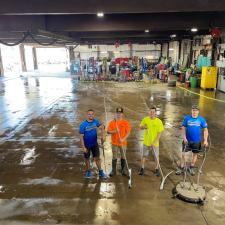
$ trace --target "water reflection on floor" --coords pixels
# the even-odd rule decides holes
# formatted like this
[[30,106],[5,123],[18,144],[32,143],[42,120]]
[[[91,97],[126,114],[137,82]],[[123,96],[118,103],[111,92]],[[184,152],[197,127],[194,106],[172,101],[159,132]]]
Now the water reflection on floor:
[[[178,88],[168,88],[165,84],[127,83],[116,83],[110,82],[90,83],[86,82],[80,83],[75,79],[50,77],[40,78],[20,78],[2,82],[0,88],[0,205],[0,224],[125,224],[169,224],[204,225],[206,217],[209,224],[224,225],[225,167],[224,163],[225,155],[224,139],[225,119],[225,104],[186,92]],[[166,129],[161,139],[160,156],[161,165],[165,173],[174,169],[179,162],[181,142],[180,126],[184,115],[190,113],[190,108],[193,103],[199,104],[202,114],[208,121],[212,146],[207,159],[201,181],[205,185],[208,194],[205,206],[200,207],[182,202],[176,199],[172,199],[171,191],[176,183],[182,178],[173,175],[167,180],[164,191],[159,191],[160,179],[153,174],[154,164],[152,158],[146,163],[146,175],[142,177],[138,176],[143,132],[138,129],[139,121],[147,114],[146,109],[152,104],[157,105],[157,115],[162,119]],[[133,185],[132,189],[128,189],[128,179],[119,174],[113,178],[103,181],[98,178],[96,169],[93,163],[94,178],[89,181],[83,180],[84,166],[80,150],[78,130],[80,122],[85,119],[86,109],[93,108],[97,117],[105,124],[115,117],[115,108],[119,106],[123,106],[126,118],[132,123],[132,132],[129,138],[127,157],[132,170]],[[108,136],[104,147],[106,159],[103,167],[109,174],[111,166],[111,155],[110,139]],[[202,160],[200,156],[198,163]]]

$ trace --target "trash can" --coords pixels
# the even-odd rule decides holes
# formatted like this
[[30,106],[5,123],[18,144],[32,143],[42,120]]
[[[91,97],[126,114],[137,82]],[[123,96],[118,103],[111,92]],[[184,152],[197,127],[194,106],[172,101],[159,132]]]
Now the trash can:
[[191,88],[196,88],[197,86],[197,78],[195,77],[190,77],[190,84]]
[[190,81],[186,81],[185,83],[185,87],[188,88],[190,87]]

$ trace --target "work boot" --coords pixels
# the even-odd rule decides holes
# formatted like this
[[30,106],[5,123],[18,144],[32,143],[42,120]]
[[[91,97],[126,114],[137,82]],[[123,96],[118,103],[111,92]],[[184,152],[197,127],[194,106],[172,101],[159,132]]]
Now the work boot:
[[177,175],[180,175],[184,173],[184,167],[180,167],[176,169],[178,170],[174,173]]
[[144,174],[144,168],[141,168],[139,172],[139,175],[143,176]]
[[111,177],[115,175],[116,175],[116,169],[117,163],[117,159],[112,159],[112,170],[109,175]]
[[123,160],[121,157],[121,174],[124,176],[126,176],[125,169],[126,162],[124,158]]
[[191,166],[188,168],[188,171],[192,177],[193,175],[194,177],[195,173],[194,168],[195,167]]
[[160,173],[159,169],[155,169],[155,172],[154,172],[157,177],[161,176],[160,175]]

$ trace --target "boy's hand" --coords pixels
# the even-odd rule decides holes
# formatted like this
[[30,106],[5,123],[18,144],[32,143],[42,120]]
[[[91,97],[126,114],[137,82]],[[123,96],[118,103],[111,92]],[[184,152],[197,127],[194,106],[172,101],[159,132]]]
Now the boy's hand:
[[101,138],[101,145],[103,145],[105,141],[105,138]]
[[88,152],[86,147],[83,147],[82,150],[85,154],[86,153]]
[[208,147],[208,141],[206,141],[208,140],[204,141],[204,146],[207,147]]

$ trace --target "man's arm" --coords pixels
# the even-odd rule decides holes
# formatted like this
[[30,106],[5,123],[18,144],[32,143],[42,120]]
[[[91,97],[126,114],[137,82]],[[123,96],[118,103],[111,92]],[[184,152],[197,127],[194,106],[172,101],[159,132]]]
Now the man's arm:
[[105,127],[102,123],[99,127],[100,131],[101,144],[103,144],[105,140]]
[[116,130],[111,130],[109,131],[108,129],[107,133],[110,134],[115,134],[119,132]]
[[208,128],[204,128],[204,146],[206,146],[207,148],[208,144]]
[[139,128],[143,130],[143,129],[147,129],[148,128],[146,122],[145,124],[145,119],[146,118],[142,119],[141,124],[140,122]]
[[142,129],[147,129],[147,125],[145,124],[139,126],[140,128],[140,129],[144,130]]
[[108,134],[114,134],[119,133],[118,128],[114,129],[113,127],[114,127],[112,123],[110,123],[108,128],[107,131]]
[[125,141],[127,139],[131,132],[131,127],[129,123],[128,124],[126,129],[126,133],[124,137],[120,139],[120,141],[121,143]]
[[186,143],[187,145],[188,140],[187,142],[186,133],[186,127],[182,126],[182,137],[185,145]]
[[84,138],[84,134],[80,134],[80,142],[82,149],[82,150],[85,154],[87,151],[87,150],[84,143],[84,139],[82,138]]
[[125,136],[121,139],[121,142],[123,142],[127,139],[131,132],[131,130],[129,130]]
[[159,142],[162,132],[159,132],[157,136],[153,142],[152,145],[154,145],[158,142]]

